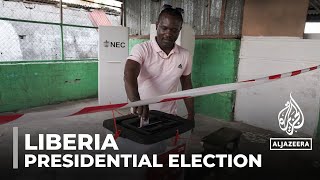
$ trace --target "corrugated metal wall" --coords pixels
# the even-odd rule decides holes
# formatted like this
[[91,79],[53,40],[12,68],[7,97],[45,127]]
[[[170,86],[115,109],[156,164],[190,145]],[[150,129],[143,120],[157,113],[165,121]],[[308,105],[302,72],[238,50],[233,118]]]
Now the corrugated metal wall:
[[[184,22],[192,25],[195,30],[196,35],[218,35],[220,27],[220,19],[221,13],[223,6],[223,0],[161,0],[158,2],[154,2],[150,0],[126,0],[125,4],[126,8],[126,24],[130,29],[130,35],[149,35],[149,31],[150,25],[156,23],[157,17],[160,12],[161,8],[163,4],[170,4],[176,7],[180,7],[185,10],[184,17]],[[243,6],[244,0],[226,0],[224,20],[223,24],[224,26],[224,31],[222,35],[240,35],[241,31],[242,17]]]
[[244,0],[227,0],[226,3],[226,7],[224,25],[224,35],[241,35],[242,19],[242,15],[244,3]]

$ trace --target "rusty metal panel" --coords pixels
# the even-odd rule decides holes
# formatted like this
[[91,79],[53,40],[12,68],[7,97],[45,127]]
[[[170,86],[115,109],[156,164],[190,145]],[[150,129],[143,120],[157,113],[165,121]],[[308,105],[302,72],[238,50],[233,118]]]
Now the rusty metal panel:
[[243,10],[244,0],[227,0],[225,15],[224,30],[224,35],[239,35],[241,34],[242,16]]
[[184,9],[183,20],[184,18],[184,23],[186,23],[190,25],[193,25],[193,20],[194,12],[193,14],[194,5],[193,0],[182,0],[180,5],[178,6],[177,4],[177,7],[180,7]]
[[151,5],[151,10],[150,14],[151,12],[150,16],[151,24],[156,24],[156,23],[158,19],[158,15],[160,14],[161,6],[162,8],[162,4],[159,0],[159,2],[152,2]]
[[173,6],[174,8],[178,7],[184,9],[183,18],[185,23],[192,25],[193,21],[193,10],[194,12],[193,4],[194,0],[162,0],[162,3],[160,7],[164,4],[169,4]]
[[209,22],[208,23],[209,18],[208,14],[209,14],[208,10],[209,4],[207,0],[197,1],[199,0],[193,0],[193,26],[196,35],[206,35],[208,34],[208,30]]
[[170,4],[174,7],[182,7],[184,0],[176,0],[172,1],[172,4]]
[[[156,23],[160,11],[163,4],[169,4],[175,7],[180,7],[184,9],[184,15],[183,13],[184,23],[191,24],[194,29],[196,35],[219,35],[220,22],[219,22],[221,14],[222,0],[162,0],[158,2],[154,2],[150,0],[126,0],[126,10],[127,26],[130,27],[130,35],[148,35],[150,32],[150,24]],[[224,33],[220,35],[240,35],[241,31],[242,15],[244,0],[226,0],[226,6],[224,20],[224,29],[223,27]]]
[[140,14],[141,20],[141,35],[146,35],[150,33],[151,14],[151,3],[154,3],[150,0],[141,0],[141,10]]
[[141,21],[140,13],[141,1],[139,0],[134,1],[128,0],[126,0],[125,4],[126,8],[125,7],[126,13],[126,24],[128,28],[129,26],[129,34],[132,35],[140,35],[141,27],[140,25]]
[[193,0],[193,6],[194,8],[192,12],[191,12],[193,15],[193,22],[192,20],[193,29],[195,30],[195,34],[197,35],[201,35],[201,22],[202,18],[201,3],[200,5],[199,1],[195,0],[194,2]]
[[210,15],[209,33],[211,35],[215,35],[219,34],[220,22],[221,11],[222,5],[222,0],[211,0],[210,5]]

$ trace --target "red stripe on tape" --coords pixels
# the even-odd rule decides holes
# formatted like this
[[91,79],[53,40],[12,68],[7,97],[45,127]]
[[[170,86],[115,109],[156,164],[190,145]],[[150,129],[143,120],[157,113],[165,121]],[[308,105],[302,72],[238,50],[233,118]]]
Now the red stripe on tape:
[[85,114],[100,112],[104,111],[108,111],[120,108],[128,104],[129,103],[122,103],[120,104],[115,104],[100,106],[88,107],[84,108],[81,110],[69,116],[71,116]]
[[281,74],[276,74],[278,75],[269,76],[269,78],[270,80],[277,79],[281,78]]
[[317,66],[315,66],[308,69],[313,70],[317,69]]
[[184,96],[186,97],[173,98],[169,98],[161,100],[160,102],[165,102],[177,100],[189,98],[192,96]]
[[21,117],[22,116],[24,115],[22,114],[15,114],[11,115],[8,115],[0,116],[0,124],[4,124],[9,122],[12,121],[13,121]]
[[240,81],[243,82],[252,82],[256,80],[254,79],[250,79],[252,80]]
[[299,74],[303,71],[300,70],[296,70],[298,71],[293,71],[291,74],[291,76],[294,76]]

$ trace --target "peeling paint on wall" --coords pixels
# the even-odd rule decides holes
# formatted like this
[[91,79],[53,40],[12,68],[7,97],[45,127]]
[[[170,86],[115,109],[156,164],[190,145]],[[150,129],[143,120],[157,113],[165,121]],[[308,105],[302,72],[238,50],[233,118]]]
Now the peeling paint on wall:
[[13,26],[9,23],[5,21],[1,20],[0,21],[0,32],[1,36],[0,41],[0,60],[8,61],[9,60],[17,60],[22,59],[22,52],[20,46],[18,34],[16,32]]
[[[194,87],[201,87],[213,85],[231,83],[236,82],[237,69],[238,65],[238,57],[240,46],[240,40],[207,39],[196,39],[195,52],[193,61],[193,65],[192,78]],[[196,112],[202,114],[223,120],[229,121],[233,120],[233,110],[235,99],[235,92],[226,92],[224,93],[220,93],[198,97],[195,98],[195,108]]]
[[22,63],[0,64],[0,112],[14,111],[23,109],[62,102],[70,100],[82,99],[92,97],[97,97],[98,77],[97,70],[98,68],[97,61],[78,61],[76,62],[65,62],[57,63],[53,62],[43,63]]

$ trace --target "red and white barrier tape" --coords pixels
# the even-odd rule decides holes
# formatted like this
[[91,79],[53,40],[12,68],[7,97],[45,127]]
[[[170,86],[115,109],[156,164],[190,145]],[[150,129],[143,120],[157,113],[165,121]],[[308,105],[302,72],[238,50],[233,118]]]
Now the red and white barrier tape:
[[0,116],[0,124],[3,124],[20,119],[18,120],[30,120],[50,118],[53,119],[86,114],[119,109],[132,107],[145,105],[177,100],[200,96],[217,93],[230,91],[262,84],[283,78],[294,76],[320,68],[320,65],[307,68],[303,69],[281,74],[278,74],[261,78],[248,80],[235,83],[216,85],[192,89],[159,96],[148,99],[143,100],[134,102],[117,104],[104,105],[100,106],[94,106],[81,108],[77,108],[62,110],[57,110],[51,111],[30,113],[24,114],[18,114],[6,115]]

